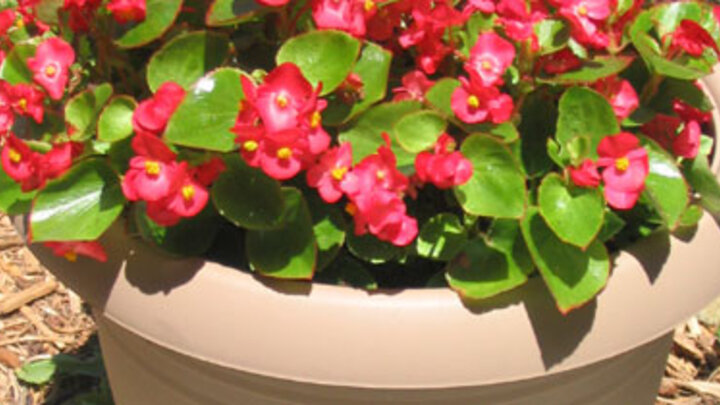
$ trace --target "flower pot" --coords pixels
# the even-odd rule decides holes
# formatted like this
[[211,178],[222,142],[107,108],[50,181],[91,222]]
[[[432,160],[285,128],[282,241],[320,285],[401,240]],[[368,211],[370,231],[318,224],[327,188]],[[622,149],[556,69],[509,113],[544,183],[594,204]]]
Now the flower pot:
[[[438,289],[368,292],[343,287],[264,280],[216,263],[168,258],[126,236],[118,224],[104,236],[103,245],[108,248],[109,262],[100,264],[82,259],[73,265],[37,245],[31,249],[43,264],[90,303],[96,315],[102,349],[117,405],[170,404],[345,404],[406,402],[416,404],[653,404],[675,326],[720,294],[720,229],[710,216],[706,214],[694,235],[683,240],[654,235],[618,255],[610,281],[596,300],[564,317],[559,313],[539,277],[519,289],[484,302],[464,303],[450,290]],[[720,95],[720,75],[707,82],[708,91],[716,100]]]

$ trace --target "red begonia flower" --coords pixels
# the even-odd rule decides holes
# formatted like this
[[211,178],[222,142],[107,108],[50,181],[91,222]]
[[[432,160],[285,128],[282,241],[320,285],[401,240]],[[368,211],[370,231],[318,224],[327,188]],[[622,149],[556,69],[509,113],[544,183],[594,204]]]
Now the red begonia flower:
[[344,142],[340,146],[327,150],[321,157],[318,163],[310,168],[307,172],[307,182],[310,186],[318,189],[318,192],[323,200],[328,203],[334,203],[340,200],[343,194],[342,190],[340,185],[351,168],[352,164],[352,151],[350,143]]
[[290,0],[256,0],[257,3],[265,6],[274,7],[278,7],[286,5],[289,1]]
[[629,81],[620,78],[616,76],[612,76],[597,81],[592,87],[608,99],[618,120],[623,120],[628,117],[638,107],[639,103],[638,95],[632,86]]
[[415,165],[416,173],[419,179],[423,182],[429,182],[433,184],[438,188],[445,189],[464,184],[472,177],[473,170],[472,163],[458,151],[455,150],[456,146],[455,140],[447,134],[442,134],[434,146],[434,152],[421,152],[416,156]]
[[276,68],[266,76],[263,84],[257,87],[255,91],[255,99],[253,103],[267,132],[276,132],[298,128],[300,121],[300,117],[308,108],[308,103],[313,97],[313,89],[310,83],[305,79],[300,70],[294,63],[284,63]]
[[427,78],[427,77],[421,70],[413,70],[403,76],[401,80],[403,86],[392,89],[394,94],[393,101],[412,100],[421,101],[421,102],[425,100],[425,94],[435,83]]
[[178,180],[177,164],[174,160],[176,156],[165,144],[162,140],[152,135],[142,133],[135,135],[132,141],[132,147],[137,155],[130,160],[130,167],[121,184],[124,194],[128,200],[135,201],[139,200],[150,201],[157,201],[167,197],[174,188]]
[[0,35],[4,37],[7,33],[8,29],[12,27],[15,23],[16,17],[16,12],[12,9],[7,9],[0,12]]
[[2,153],[2,166],[7,175],[21,185],[21,189],[25,192],[41,188],[45,185],[47,180],[59,177],[71,167],[73,156],[73,143],[55,144],[48,153],[43,154],[33,151],[21,140],[12,134],[6,140]]
[[569,21],[571,28],[571,34],[573,38],[582,44],[601,49],[607,47],[609,40],[607,34],[601,31],[599,26],[604,24],[611,13],[611,9],[609,0],[563,0],[559,12],[560,15],[564,17]]
[[131,22],[139,22],[144,20],[146,16],[146,0],[110,0],[106,7],[112,14],[114,19],[120,24],[125,24]]
[[9,93],[10,85],[6,82],[0,80],[0,139],[4,138],[11,129],[14,123],[15,116],[13,112],[11,98]]
[[158,136],[162,135],[169,120],[184,98],[186,93],[181,86],[174,82],[165,82],[160,86],[152,97],[140,103],[134,112],[132,121],[134,130],[137,134],[144,133],[148,133]]
[[676,50],[682,50],[692,56],[697,57],[702,55],[705,48],[710,47],[715,51],[716,55],[720,55],[717,45],[712,37],[704,28],[694,21],[685,19],[681,22],[672,35],[671,49]]
[[85,256],[101,262],[107,262],[107,255],[104,249],[100,243],[96,241],[80,241],[78,242],[44,242],[44,245],[52,250],[54,255],[63,257],[72,262],[77,261],[78,255]]
[[601,178],[596,164],[590,159],[585,159],[582,163],[580,167],[570,167],[569,170],[570,178],[575,185],[582,187],[594,188],[599,186]]
[[364,37],[366,33],[365,14],[365,0],[312,0],[312,16],[318,28],[323,29],[335,29],[344,31],[352,35],[360,38]]
[[582,62],[569,48],[565,48],[557,52],[547,55],[542,56],[537,63],[538,68],[549,74],[560,74],[577,69],[582,66]]
[[688,121],[681,132],[674,138],[672,145],[672,151],[677,156],[691,159],[696,157],[700,149],[701,137],[701,129],[699,123],[695,121]]
[[597,166],[604,168],[602,174],[605,198],[609,205],[615,209],[624,210],[632,208],[635,204],[645,187],[645,180],[649,172],[649,164],[647,151],[641,146],[638,139],[632,134],[625,132],[603,138],[599,144],[597,150],[599,156]]
[[72,47],[65,41],[57,37],[53,37],[46,40],[38,46],[35,56],[27,59],[27,64],[33,74],[33,80],[45,89],[51,98],[55,100],[61,99],[63,95],[69,79],[69,68],[75,60],[75,53]]
[[462,85],[453,92],[451,100],[451,107],[457,117],[464,122],[471,124],[490,121],[497,124],[509,120],[512,114],[514,107],[513,100],[509,95],[502,93],[495,87],[485,87],[468,80],[463,77],[459,77]]
[[475,44],[470,52],[470,58],[468,62],[465,66],[465,70],[478,80],[480,84],[487,87],[495,85],[502,84],[502,76],[515,58],[515,48],[513,44],[494,33],[486,33],[479,36]]
[[677,134],[679,128],[683,122],[680,118],[664,114],[657,114],[652,120],[644,124],[641,128],[642,133],[650,137],[660,144],[664,148],[667,150],[672,150],[672,144]]
[[709,123],[712,117],[711,112],[707,111],[703,111],[688,104],[679,99],[675,99],[672,106],[675,113],[684,121],[696,121],[699,123]]
[[7,90],[13,110],[16,114],[31,117],[38,123],[43,123],[44,109],[43,103],[45,98],[43,93],[34,87],[29,85],[19,83],[14,86],[7,86]]

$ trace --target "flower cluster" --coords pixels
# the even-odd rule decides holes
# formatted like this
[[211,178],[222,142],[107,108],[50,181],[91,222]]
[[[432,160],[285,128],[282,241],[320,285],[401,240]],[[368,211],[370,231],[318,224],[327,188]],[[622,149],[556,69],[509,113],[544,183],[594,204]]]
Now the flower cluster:
[[[233,231],[245,257],[227,260],[247,263],[252,271],[278,278],[311,279],[314,275],[348,284],[388,270],[388,264],[410,264],[434,271],[465,298],[486,298],[523,283],[534,270],[543,273],[562,313],[581,306],[603,289],[611,264],[609,249],[616,249],[660,226],[672,233],[698,224],[700,206],[719,219],[720,186],[713,185],[709,164],[713,146],[710,102],[698,81],[712,71],[720,55],[720,7],[697,0],[652,4],[639,0],[254,0],[236,9],[224,1],[68,0],[48,2],[21,0],[0,6],[0,127],[2,210],[27,215],[32,238],[72,261],[84,256],[103,261],[109,258],[98,241],[114,222],[125,219],[143,239],[175,254],[219,253],[211,246]],[[488,281],[485,257],[502,257],[508,278]],[[567,285],[552,274],[588,274],[578,279],[581,286]],[[582,260],[558,262],[551,255],[570,250]]]

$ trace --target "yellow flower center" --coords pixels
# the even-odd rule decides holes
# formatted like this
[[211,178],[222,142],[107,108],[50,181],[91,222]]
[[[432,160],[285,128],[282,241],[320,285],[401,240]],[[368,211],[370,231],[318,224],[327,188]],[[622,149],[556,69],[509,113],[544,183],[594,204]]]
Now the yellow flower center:
[[277,157],[281,159],[287,159],[291,158],[293,153],[291,149],[287,147],[283,147],[277,150]]
[[276,97],[276,104],[281,108],[285,108],[288,104],[289,102],[286,96],[281,94]]
[[630,164],[629,160],[627,157],[624,157],[616,159],[615,164],[616,169],[620,171],[624,171],[628,169]]
[[348,168],[346,167],[340,167],[332,170],[331,173],[332,177],[336,180],[339,181],[343,180],[344,176],[348,172]]
[[153,161],[146,161],[145,164],[145,170],[147,174],[152,176],[156,176],[160,174],[161,168],[159,162]]
[[481,62],[481,67],[482,69],[487,71],[492,69],[492,63],[489,61],[485,60]]
[[253,152],[257,150],[259,146],[258,142],[257,142],[253,140],[249,140],[243,143],[243,149],[248,152]]
[[365,0],[364,4],[364,8],[366,12],[370,12],[371,11],[375,8],[376,4],[373,0]]
[[45,72],[45,75],[51,78],[55,76],[57,72],[57,68],[52,64],[48,65],[47,65],[44,72]]
[[376,177],[378,180],[382,180],[385,179],[386,175],[387,175],[385,171],[379,170],[376,173]]
[[453,140],[454,141],[448,141],[445,148],[446,150],[446,152],[454,152],[457,147],[457,143]]
[[322,117],[319,111],[315,111],[311,116],[310,121],[310,125],[312,129],[319,127],[322,121]]
[[18,107],[23,111],[25,111],[27,108],[28,103],[26,99],[24,98],[23,98],[18,101]]
[[467,99],[467,105],[473,108],[477,108],[480,106],[480,102],[477,96],[473,95],[470,95]]
[[586,16],[588,13],[588,11],[585,5],[583,4],[581,4],[577,9],[578,14],[581,16]]
[[72,262],[76,262],[78,257],[76,252],[72,251],[69,251],[65,253],[64,256],[68,261]]
[[9,148],[9,158],[12,163],[18,163],[22,161],[22,156],[17,150],[13,148]]
[[21,17],[15,22],[15,26],[19,29],[23,28],[25,25],[23,18]]
[[181,192],[185,201],[189,201],[188,202],[192,200],[195,194],[195,187],[192,185],[187,185],[183,187],[182,188]]
[[345,208],[345,210],[349,215],[354,216],[356,215],[358,210],[356,205],[352,203],[348,203]]

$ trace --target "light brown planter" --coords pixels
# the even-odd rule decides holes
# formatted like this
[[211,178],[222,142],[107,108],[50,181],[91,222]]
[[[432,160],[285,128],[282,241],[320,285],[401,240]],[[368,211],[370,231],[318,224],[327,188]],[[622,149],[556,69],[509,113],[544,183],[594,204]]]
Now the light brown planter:
[[[520,289],[474,306],[464,304],[449,290],[412,290],[369,293],[348,288],[288,282],[269,282],[218,264],[166,258],[117,232],[109,232],[103,243],[109,248],[109,263],[102,265],[82,260],[73,266],[38,246],[32,248],[41,262],[91,303],[97,316],[101,343],[117,405],[307,404],[374,404],[391,403],[432,404],[583,404],[634,405],[653,404],[674,327],[720,294],[720,229],[707,214],[690,242],[673,238],[669,247],[661,236],[646,240],[618,256],[610,281],[597,300],[565,317],[559,314],[540,279],[533,279]],[[714,98],[720,97],[720,81],[708,83]]]

